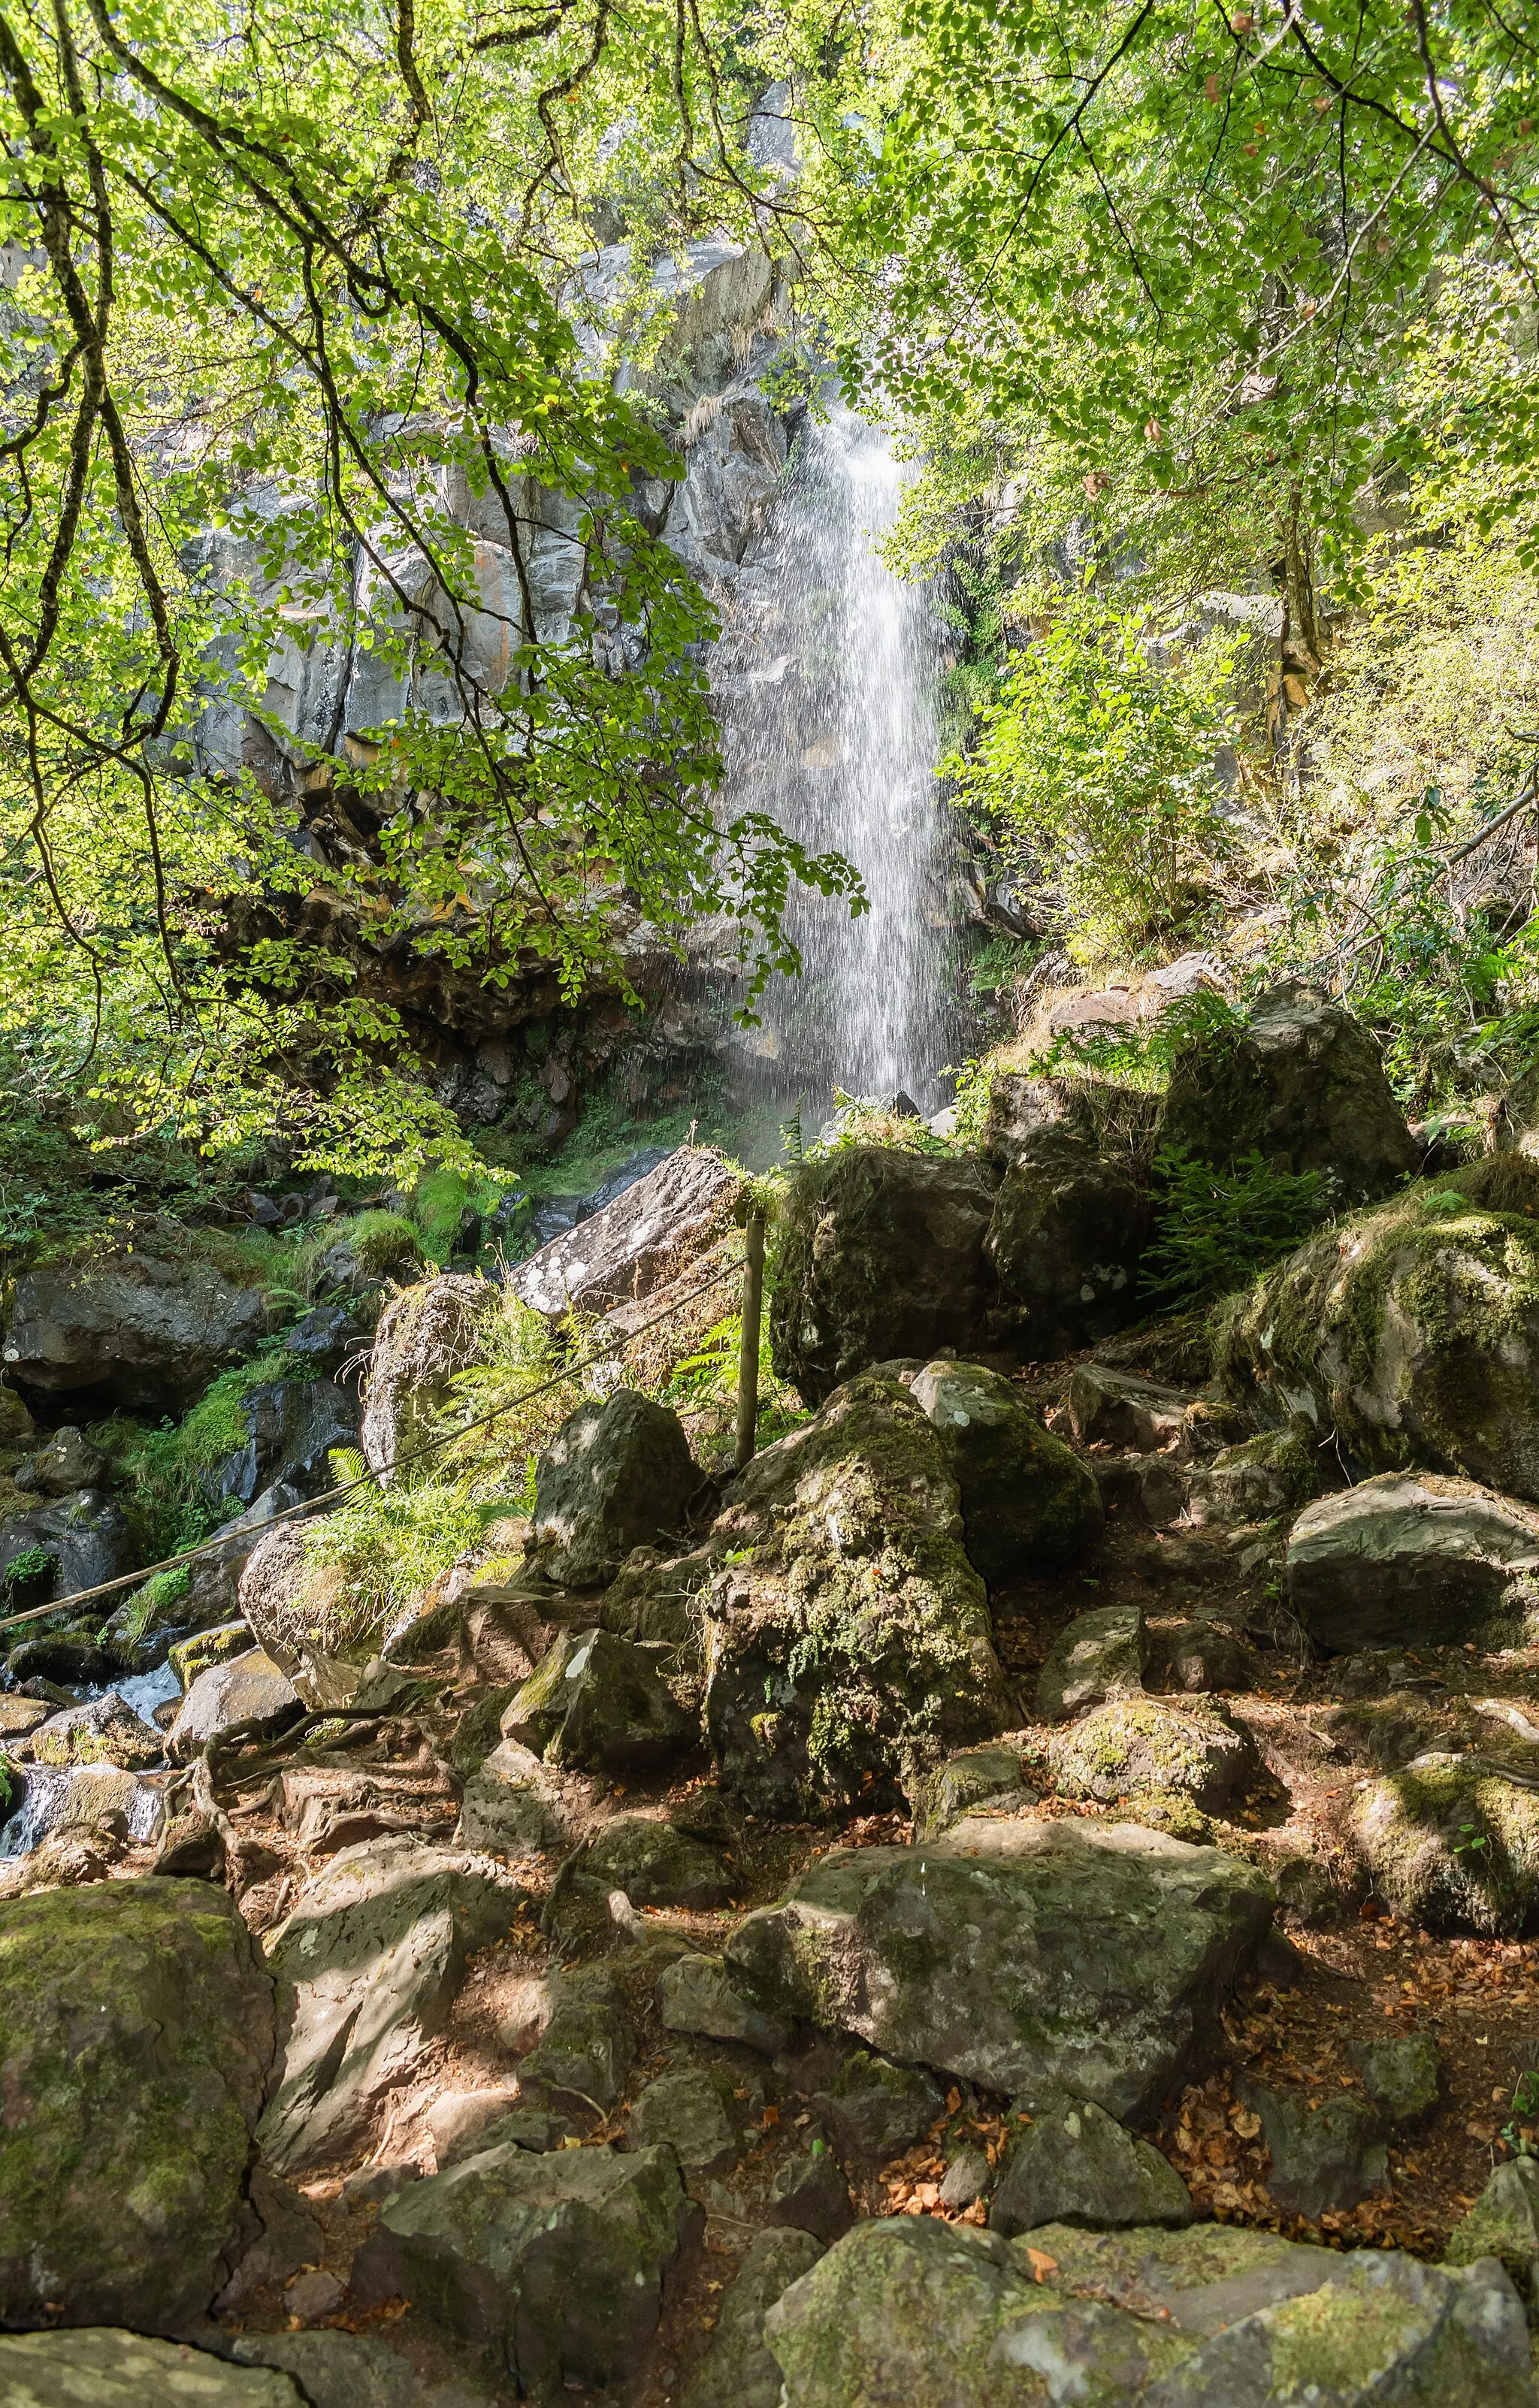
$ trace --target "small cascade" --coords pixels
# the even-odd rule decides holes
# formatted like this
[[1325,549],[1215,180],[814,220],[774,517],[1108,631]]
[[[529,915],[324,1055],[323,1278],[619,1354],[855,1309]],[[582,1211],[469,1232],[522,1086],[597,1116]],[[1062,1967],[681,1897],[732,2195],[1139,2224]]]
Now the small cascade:
[[871,908],[857,919],[823,897],[794,898],[787,924],[804,961],[800,979],[774,981],[762,1004],[764,1028],[747,1039],[767,1089],[822,1107],[835,1086],[865,1097],[905,1092],[930,1113],[944,1100],[941,1074],[949,1059],[950,939],[945,899],[948,844],[933,776],[939,743],[933,704],[942,633],[925,589],[902,581],[885,566],[876,548],[898,516],[905,473],[881,430],[842,408],[808,426],[764,544],[743,575],[713,678],[724,724],[728,807],[766,810],[812,851],[838,850],[860,868]]

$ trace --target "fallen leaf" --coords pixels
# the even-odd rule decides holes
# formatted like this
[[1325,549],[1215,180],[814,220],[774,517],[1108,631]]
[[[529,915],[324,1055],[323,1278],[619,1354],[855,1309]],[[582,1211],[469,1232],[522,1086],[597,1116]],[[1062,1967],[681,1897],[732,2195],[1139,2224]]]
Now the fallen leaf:
[[1048,2274],[1057,2271],[1058,2261],[1048,2253],[1028,2245],[1027,2251],[1034,2278],[1042,2284]]

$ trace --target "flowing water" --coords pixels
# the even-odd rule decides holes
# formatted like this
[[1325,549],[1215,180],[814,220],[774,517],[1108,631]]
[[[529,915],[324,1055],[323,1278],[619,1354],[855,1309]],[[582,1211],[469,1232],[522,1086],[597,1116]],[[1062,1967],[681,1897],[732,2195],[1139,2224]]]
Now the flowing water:
[[795,899],[788,922],[804,961],[800,979],[776,979],[763,1005],[764,1027],[748,1040],[766,1087],[824,1107],[834,1086],[865,1097],[906,1092],[929,1113],[943,1101],[942,1071],[950,1059],[948,848],[933,775],[939,742],[933,705],[943,634],[925,589],[899,580],[884,565],[875,547],[897,517],[905,474],[881,431],[843,409],[808,427],[764,545],[742,579],[715,682],[723,718],[730,805],[764,809],[812,850],[838,850],[862,871],[870,909],[853,922],[840,903]]

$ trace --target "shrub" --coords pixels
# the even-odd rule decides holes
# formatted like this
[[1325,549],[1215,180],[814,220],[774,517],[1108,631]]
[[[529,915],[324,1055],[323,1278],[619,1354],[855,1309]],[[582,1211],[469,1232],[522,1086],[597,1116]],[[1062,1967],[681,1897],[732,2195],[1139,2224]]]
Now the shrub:
[[1154,1240],[1142,1259],[1141,1277],[1145,1300],[1176,1309],[1240,1287],[1301,1243],[1333,1211],[1333,1182],[1329,1172],[1277,1172],[1254,1151],[1222,1172],[1177,1149],[1166,1148],[1156,1156],[1155,1171],[1162,1191]]

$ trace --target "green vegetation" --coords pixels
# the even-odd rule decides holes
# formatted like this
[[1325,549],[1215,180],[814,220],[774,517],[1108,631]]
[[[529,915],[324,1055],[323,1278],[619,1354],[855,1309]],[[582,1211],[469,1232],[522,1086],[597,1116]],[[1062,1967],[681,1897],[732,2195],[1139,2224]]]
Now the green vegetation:
[[1299,1245],[1331,1212],[1332,1182],[1321,1171],[1279,1172],[1253,1151],[1226,1172],[1173,1148],[1161,1150],[1154,1163],[1158,1190],[1157,1229],[1141,1265],[1141,1294],[1150,1305],[1176,1311],[1243,1286]]

